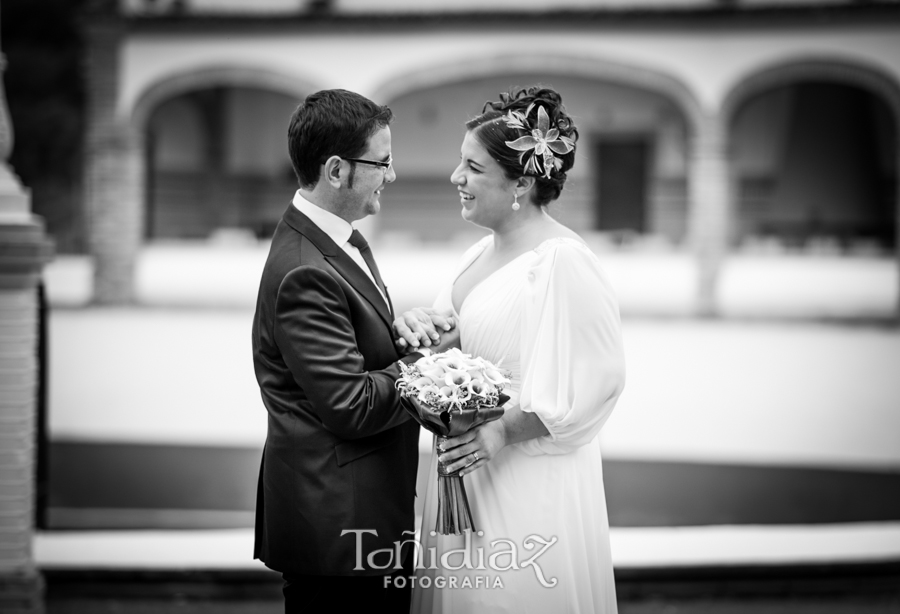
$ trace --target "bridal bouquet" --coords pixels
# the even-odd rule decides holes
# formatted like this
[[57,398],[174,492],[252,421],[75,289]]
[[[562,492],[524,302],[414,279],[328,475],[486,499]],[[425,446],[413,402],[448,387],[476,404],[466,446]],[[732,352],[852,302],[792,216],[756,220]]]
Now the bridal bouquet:
[[[401,395],[410,402],[404,405],[422,427],[437,435],[439,446],[448,438],[460,435],[484,423],[500,418],[504,412],[502,405],[510,398],[501,392],[510,382],[506,373],[483,358],[470,356],[455,348],[423,358],[412,364],[401,364],[401,375],[395,384]],[[458,534],[467,529],[475,529],[462,478],[458,473],[445,473],[439,464],[438,471],[438,511],[435,530],[442,535]]]

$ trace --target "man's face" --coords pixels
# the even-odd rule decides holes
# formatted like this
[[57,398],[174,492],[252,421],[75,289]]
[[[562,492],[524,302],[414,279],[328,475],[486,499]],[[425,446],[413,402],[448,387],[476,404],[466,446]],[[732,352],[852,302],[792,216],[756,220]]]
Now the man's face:
[[[385,185],[394,181],[396,177],[393,167],[386,169],[378,166],[357,162],[346,162],[353,165],[352,174],[352,185],[348,182],[345,206],[346,220],[353,221],[378,213],[380,209],[380,194]],[[359,159],[386,162],[391,159],[391,133],[389,127],[385,127],[375,132],[370,138],[366,152],[358,157]]]

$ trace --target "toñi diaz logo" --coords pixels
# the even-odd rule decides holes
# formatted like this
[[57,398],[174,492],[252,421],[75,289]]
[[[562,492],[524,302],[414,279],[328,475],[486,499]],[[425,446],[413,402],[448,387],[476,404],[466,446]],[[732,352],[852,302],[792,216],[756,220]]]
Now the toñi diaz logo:
[[[532,570],[538,582],[545,588],[552,588],[558,585],[558,578],[547,579],[538,561],[558,540],[556,536],[546,539],[536,534],[523,538],[521,549],[527,558],[520,558],[520,547],[511,539],[497,539],[490,542],[490,548],[486,554],[484,546],[472,548],[472,532],[465,533],[465,543],[463,547],[446,551],[438,557],[436,547],[431,547],[426,550],[416,538],[395,541],[393,547],[374,550],[364,556],[363,549],[364,535],[379,535],[375,529],[353,529],[341,531],[341,537],[350,534],[355,535],[355,564],[353,571],[401,569],[403,559],[401,555],[404,546],[412,546],[416,557],[415,569],[458,572],[462,570],[503,572]],[[453,575],[448,577],[437,575],[433,580],[428,576],[410,576],[409,581],[415,587],[417,578],[421,588],[429,588],[425,583],[432,584],[437,588],[503,588],[502,577],[497,575],[481,574],[472,579],[467,576],[460,577]],[[398,588],[402,588],[407,579],[402,576],[393,579]],[[414,531],[404,531],[403,535],[414,535]],[[484,533],[478,530],[477,536],[483,537]],[[385,580],[386,584],[393,580],[388,576]]]

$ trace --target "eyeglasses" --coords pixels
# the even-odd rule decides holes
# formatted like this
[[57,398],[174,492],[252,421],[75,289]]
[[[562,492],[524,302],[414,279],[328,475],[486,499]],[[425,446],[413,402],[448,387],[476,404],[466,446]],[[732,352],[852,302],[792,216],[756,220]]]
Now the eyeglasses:
[[360,159],[348,158],[344,158],[346,161],[366,164],[378,167],[384,169],[385,174],[392,166],[392,156],[386,161],[379,161]]

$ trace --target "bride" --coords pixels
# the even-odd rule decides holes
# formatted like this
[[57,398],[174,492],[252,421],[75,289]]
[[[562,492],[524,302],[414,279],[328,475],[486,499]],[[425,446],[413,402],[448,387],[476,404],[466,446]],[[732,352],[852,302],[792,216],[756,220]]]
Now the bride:
[[577,131],[555,90],[531,86],[486,104],[482,114],[468,122],[459,164],[450,179],[458,187],[464,219],[492,232],[464,253],[456,277],[437,298],[433,309],[413,309],[394,322],[400,345],[417,346],[450,316],[458,323],[462,351],[500,364],[513,374],[504,416],[447,442],[434,458],[429,476],[435,476],[438,461],[450,471],[462,469],[477,533],[441,536],[433,532],[437,500],[436,479],[429,479],[412,605],[413,613],[552,612],[613,613],[617,610],[598,434],[624,387],[624,360],[617,301],[597,258],[576,233],[552,219],[545,207],[560,194],[575,157]]

